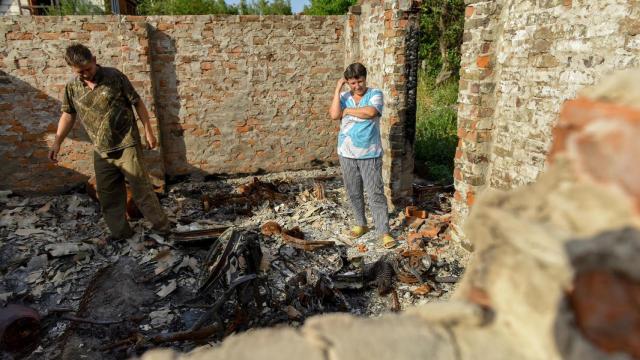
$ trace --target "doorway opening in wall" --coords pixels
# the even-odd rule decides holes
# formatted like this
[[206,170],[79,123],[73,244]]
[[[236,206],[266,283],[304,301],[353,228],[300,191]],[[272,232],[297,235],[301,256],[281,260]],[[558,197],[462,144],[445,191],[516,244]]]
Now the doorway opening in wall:
[[420,33],[421,37],[419,49],[420,65],[418,76],[415,152],[415,175],[418,182],[424,181],[428,183],[453,187],[454,158],[458,141],[457,134],[457,105],[460,62],[460,51],[464,26],[464,0],[428,0],[423,2],[420,18]]

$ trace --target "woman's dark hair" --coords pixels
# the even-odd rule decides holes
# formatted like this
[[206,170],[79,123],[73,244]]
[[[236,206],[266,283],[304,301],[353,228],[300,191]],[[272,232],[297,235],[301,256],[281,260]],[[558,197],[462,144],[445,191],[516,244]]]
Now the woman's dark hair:
[[358,78],[362,77],[366,78],[367,76],[367,71],[365,67],[365,66],[360,63],[353,63],[347,67],[344,73],[344,76],[346,80]]

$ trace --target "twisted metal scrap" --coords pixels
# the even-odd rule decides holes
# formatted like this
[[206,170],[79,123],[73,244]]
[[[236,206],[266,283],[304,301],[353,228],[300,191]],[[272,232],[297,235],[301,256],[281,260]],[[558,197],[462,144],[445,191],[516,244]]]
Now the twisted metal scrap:
[[409,284],[422,283],[427,282],[423,278],[423,274],[430,269],[432,260],[429,254],[422,250],[404,250],[401,254],[390,259],[396,275],[401,282]]
[[393,276],[394,274],[393,259],[389,259],[387,255],[383,256],[374,263],[370,265],[365,266],[364,273],[364,280],[369,284],[375,284],[380,295],[385,295],[393,290]]
[[267,236],[280,235],[284,241],[293,247],[299,249],[310,251],[329,246],[335,245],[335,241],[313,240],[305,240],[301,237],[305,237],[298,227],[288,230],[283,230],[281,226],[274,221],[269,221],[261,226],[261,231],[263,235]]

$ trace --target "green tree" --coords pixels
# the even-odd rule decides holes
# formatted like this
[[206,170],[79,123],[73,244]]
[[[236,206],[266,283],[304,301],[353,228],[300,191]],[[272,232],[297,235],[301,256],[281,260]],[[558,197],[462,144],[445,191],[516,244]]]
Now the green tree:
[[104,11],[99,7],[91,3],[86,0],[61,0],[58,6],[49,6],[44,9],[45,15],[57,15],[61,16],[72,15],[103,15]]
[[415,163],[416,172],[429,179],[448,184],[453,183],[454,156],[457,145],[457,114],[456,110],[462,39],[464,28],[464,0],[424,0],[420,17],[421,35],[419,54],[424,66],[418,77],[418,98],[416,122]]
[[356,5],[357,0],[310,0],[310,6],[305,6],[302,14],[309,15],[342,15],[347,13],[350,6]]
[[246,1],[247,0],[240,0],[238,7],[239,11],[239,14],[249,14],[250,12],[250,8]]
[[238,7],[227,5],[224,0],[142,0],[138,3],[137,10],[140,15],[193,15],[216,14],[238,14]]
[[138,5],[138,13],[142,15],[189,15],[212,14],[235,14],[276,15],[292,15],[290,0],[274,0],[270,2],[267,0],[259,0],[249,3],[245,0],[241,0],[238,5],[229,5],[223,0],[141,0]]
[[291,5],[291,1],[289,0],[273,0],[273,1],[270,6],[270,9],[271,13],[269,14],[278,15],[292,15]]
[[420,50],[420,58],[424,61],[426,73],[436,77],[436,82],[440,83],[452,76],[457,76],[460,66],[460,50],[464,28],[464,15],[465,7],[464,0],[427,0],[423,1],[420,23],[422,36]]
[[241,14],[264,15],[291,15],[292,13],[290,0],[273,0],[271,3],[266,0],[259,0],[252,2],[248,4],[243,0],[241,0],[238,6],[239,10]]

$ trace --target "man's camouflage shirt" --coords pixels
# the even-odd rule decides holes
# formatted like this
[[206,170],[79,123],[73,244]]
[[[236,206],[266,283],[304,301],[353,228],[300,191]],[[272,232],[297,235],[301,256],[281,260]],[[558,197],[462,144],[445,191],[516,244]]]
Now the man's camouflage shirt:
[[107,153],[133,146],[141,142],[132,106],[140,101],[140,97],[127,77],[117,69],[98,66],[94,79],[96,86],[92,91],[78,76],[66,84],[64,97],[62,105],[62,111],[71,114],[77,114],[90,138],[97,150],[102,153]]

